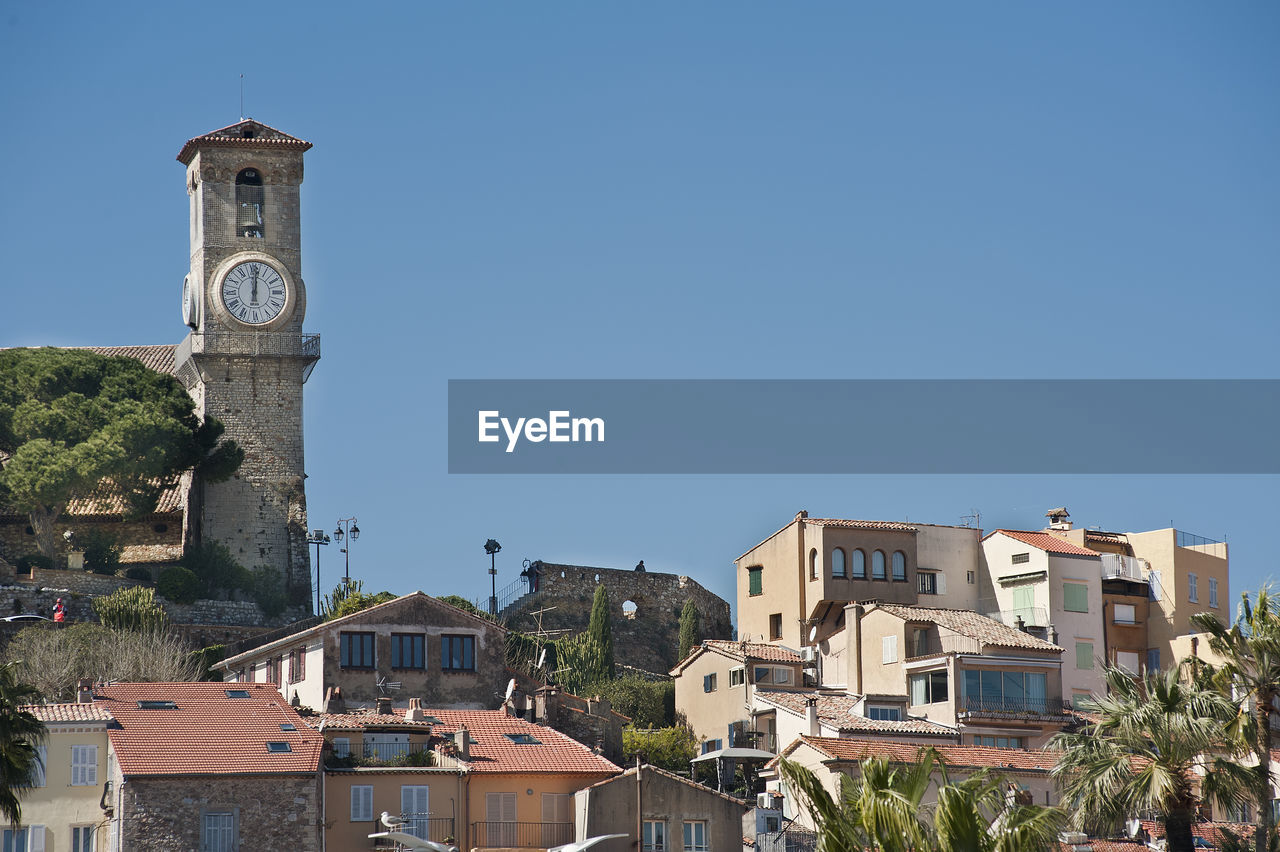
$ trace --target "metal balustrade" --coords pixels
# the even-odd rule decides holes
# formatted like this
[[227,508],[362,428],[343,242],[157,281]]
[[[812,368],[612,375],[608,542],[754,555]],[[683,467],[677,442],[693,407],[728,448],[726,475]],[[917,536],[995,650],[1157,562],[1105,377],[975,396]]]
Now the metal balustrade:
[[485,821],[472,823],[471,841],[474,845],[482,847],[517,848],[548,848],[569,843],[574,840],[574,823]]
[[962,711],[970,715],[985,716],[989,715],[1004,716],[1058,716],[1070,707],[1069,703],[1057,698],[1013,698],[989,696],[966,696],[962,702]]

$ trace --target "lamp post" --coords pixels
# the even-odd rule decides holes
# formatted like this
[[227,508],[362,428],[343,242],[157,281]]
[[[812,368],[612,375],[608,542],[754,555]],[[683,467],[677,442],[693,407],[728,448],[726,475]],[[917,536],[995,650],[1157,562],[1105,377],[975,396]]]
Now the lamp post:
[[[357,520],[354,516],[350,518],[340,518],[332,536],[341,546],[345,537],[349,536],[351,542],[359,539],[360,531]],[[349,564],[349,543],[340,548],[345,557],[344,580],[344,588],[350,585]]]
[[491,585],[492,589],[489,608],[492,615],[497,615],[496,580],[496,553],[501,550],[501,545],[495,539],[489,538],[484,545],[485,552],[491,556],[491,567],[489,570],[491,577]]
[[321,586],[320,563],[320,547],[329,545],[331,540],[329,535],[320,529],[315,529],[309,535],[307,539],[308,543],[316,545],[316,607],[315,614],[319,616],[321,608]]

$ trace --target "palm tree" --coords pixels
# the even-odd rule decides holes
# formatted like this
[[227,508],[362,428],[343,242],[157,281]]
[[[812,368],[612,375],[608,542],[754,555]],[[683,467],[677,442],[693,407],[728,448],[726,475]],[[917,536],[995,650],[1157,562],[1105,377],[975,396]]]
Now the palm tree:
[[896,852],[926,848],[927,828],[922,819],[923,801],[929,785],[936,754],[932,749],[922,750],[918,763],[910,766],[892,766],[886,759],[870,758],[861,761],[857,780],[840,775],[841,792],[837,802],[810,769],[788,760],[780,760],[782,775],[800,800],[806,804],[816,823],[818,839],[816,852],[863,852],[869,850]]
[[939,788],[937,803],[933,818],[936,848],[950,852],[1040,852],[1053,848],[1066,821],[1066,814],[1058,808],[1014,804],[1011,800],[1008,783],[996,774],[981,772],[958,783],[945,783]]
[[1201,798],[1196,789],[1198,766],[1210,769],[1203,781],[1204,795],[1228,804],[1241,801],[1242,767],[1230,760],[1212,756],[1225,742],[1225,725],[1235,710],[1222,694],[1183,677],[1177,667],[1136,678],[1121,669],[1109,667],[1103,673],[1109,695],[1093,698],[1100,719],[1078,731],[1055,734],[1048,746],[1062,753],[1052,773],[1063,791],[1063,800],[1078,828],[1107,831],[1140,811],[1157,811],[1165,828],[1169,852],[1193,852],[1192,823]]
[[39,696],[35,688],[18,680],[17,671],[20,663],[15,661],[0,665],[0,814],[16,825],[21,823],[20,796],[33,787],[39,758],[37,747],[47,733],[44,724],[22,705],[34,703]]
[[[906,852],[929,849],[944,852],[1045,852],[1055,843],[1066,816],[1056,808],[1012,804],[1006,794],[1007,783],[999,776],[983,771],[955,784],[948,780],[944,766],[933,749],[922,749],[915,764],[897,767],[878,757],[861,761],[857,781],[841,775],[841,801],[834,800],[811,771],[788,760],[781,761],[782,775],[814,816],[818,830],[817,852]],[[926,804],[925,797],[936,773],[939,781],[936,804]]]
[[1270,763],[1272,741],[1271,718],[1280,714],[1276,704],[1280,697],[1280,599],[1269,585],[1264,585],[1257,593],[1255,603],[1251,604],[1249,594],[1243,593],[1235,624],[1227,628],[1213,613],[1199,613],[1190,617],[1193,625],[1209,635],[1209,647],[1225,661],[1218,669],[1224,690],[1242,700],[1229,729],[1256,759],[1250,789],[1258,809],[1258,829],[1255,835],[1255,852],[1264,852],[1274,844],[1275,821],[1271,806],[1273,784]]

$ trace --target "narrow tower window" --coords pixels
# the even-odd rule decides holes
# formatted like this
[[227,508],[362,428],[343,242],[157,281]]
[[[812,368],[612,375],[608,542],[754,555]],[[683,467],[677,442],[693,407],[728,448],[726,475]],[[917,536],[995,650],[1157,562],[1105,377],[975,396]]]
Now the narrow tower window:
[[260,172],[254,168],[246,168],[238,173],[236,180],[236,235],[242,237],[263,238],[263,209],[264,191]]

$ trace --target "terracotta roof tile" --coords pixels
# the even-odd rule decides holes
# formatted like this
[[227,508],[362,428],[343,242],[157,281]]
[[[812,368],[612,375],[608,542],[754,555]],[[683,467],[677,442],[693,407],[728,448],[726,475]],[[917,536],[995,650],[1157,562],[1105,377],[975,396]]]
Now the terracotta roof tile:
[[1023,531],[1004,529],[996,529],[983,539],[987,538],[998,533],[1003,534],[1020,542],[1044,551],[1064,555],[1085,556],[1099,558],[1099,553],[1066,541],[1047,532],[1039,531]]
[[176,562],[182,558],[183,552],[181,544],[155,544],[153,545],[126,545],[121,548],[120,560],[121,564],[142,564],[168,562]]
[[423,730],[428,732],[434,727],[431,721],[412,721],[404,719],[404,710],[390,714],[380,714],[375,712],[325,713],[305,717],[307,725],[318,730],[322,724],[326,730],[363,730],[369,728],[390,728]]
[[[92,492],[86,495],[74,498],[68,502],[64,515],[83,518],[96,517],[115,517],[123,514],[128,507],[126,502],[112,483],[105,480],[99,483]],[[156,508],[153,514],[172,514],[182,511],[182,491],[180,485],[175,485],[164,490],[161,494]]]
[[129,357],[140,361],[147,367],[157,372],[175,374],[175,354],[177,347],[173,345],[144,345],[140,346],[80,347],[66,347],[84,349],[103,355],[118,357]]
[[769,662],[796,663],[800,662],[799,654],[793,650],[782,646],[762,643],[744,643],[727,640],[704,640],[703,645],[710,649],[738,660],[757,660]]
[[[510,716],[503,710],[470,711],[427,709],[424,713],[439,719],[441,724],[435,728],[436,733],[456,732],[465,724],[475,741],[469,746],[470,757],[466,764],[472,772],[505,772],[614,775],[621,769],[573,739],[553,729]],[[506,734],[526,734],[539,742],[529,744],[516,744]]]
[[[292,774],[317,772],[324,738],[307,726],[303,718],[289,705],[272,684],[199,682],[195,683],[118,683],[98,687],[95,705],[111,713],[119,725],[108,732],[123,775],[214,775],[280,773]],[[140,709],[138,701],[173,701],[174,709]],[[282,753],[268,753],[267,742],[287,742],[292,750]],[[228,690],[248,691],[248,698],[228,698]],[[282,725],[291,725],[294,730],[282,730]]]
[[310,150],[312,144],[252,119],[243,119],[236,123],[191,139],[185,143],[177,156],[178,161],[186,165],[193,159],[196,149],[203,146],[268,147],[292,148],[301,151]]
[[[983,768],[1025,772],[1046,773],[1057,763],[1056,752],[1034,750],[1004,749],[988,747],[940,744],[932,746],[949,767]],[[884,758],[896,763],[915,763],[922,745],[874,740],[802,736],[785,749],[783,756],[789,756],[799,743],[804,742],[832,759],[843,762],[856,762],[868,757]]]
[[113,718],[112,714],[104,708],[92,704],[72,703],[57,703],[40,705],[27,705],[21,708],[30,711],[39,719],[46,724],[96,722],[110,722]]
[[[646,774],[653,774],[695,789],[703,794],[717,797],[729,801],[746,809],[748,805],[743,801],[705,785],[680,776],[656,766],[645,763],[642,768]],[[590,790],[602,787],[613,782],[628,778],[634,778],[637,773],[637,768],[633,766],[614,777],[594,783],[583,789]]]
[[767,703],[801,717],[806,713],[806,701],[811,696],[817,699],[817,711],[820,722],[842,733],[865,732],[879,732],[890,734],[936,736],[956,738],[959,733],[954,729],[925,719],[875,720],[854,713],[859,697],[850,695],[828,695],[757,688],[755,695]]
[[852,529],[871,530],[881,530],[911,532],[918,532],[918,527],[904,522],[824,518],[806,518],[805,523],[810,525],[827,526]]
[[959,634],[989,645],[1000,647],[1010,647],[1052,652],[1062,654],[1063,648],[971,611],[912,606],[884,603],[876,603],[876,608],[886,611],[907,621],[918,621],[931,622]]

